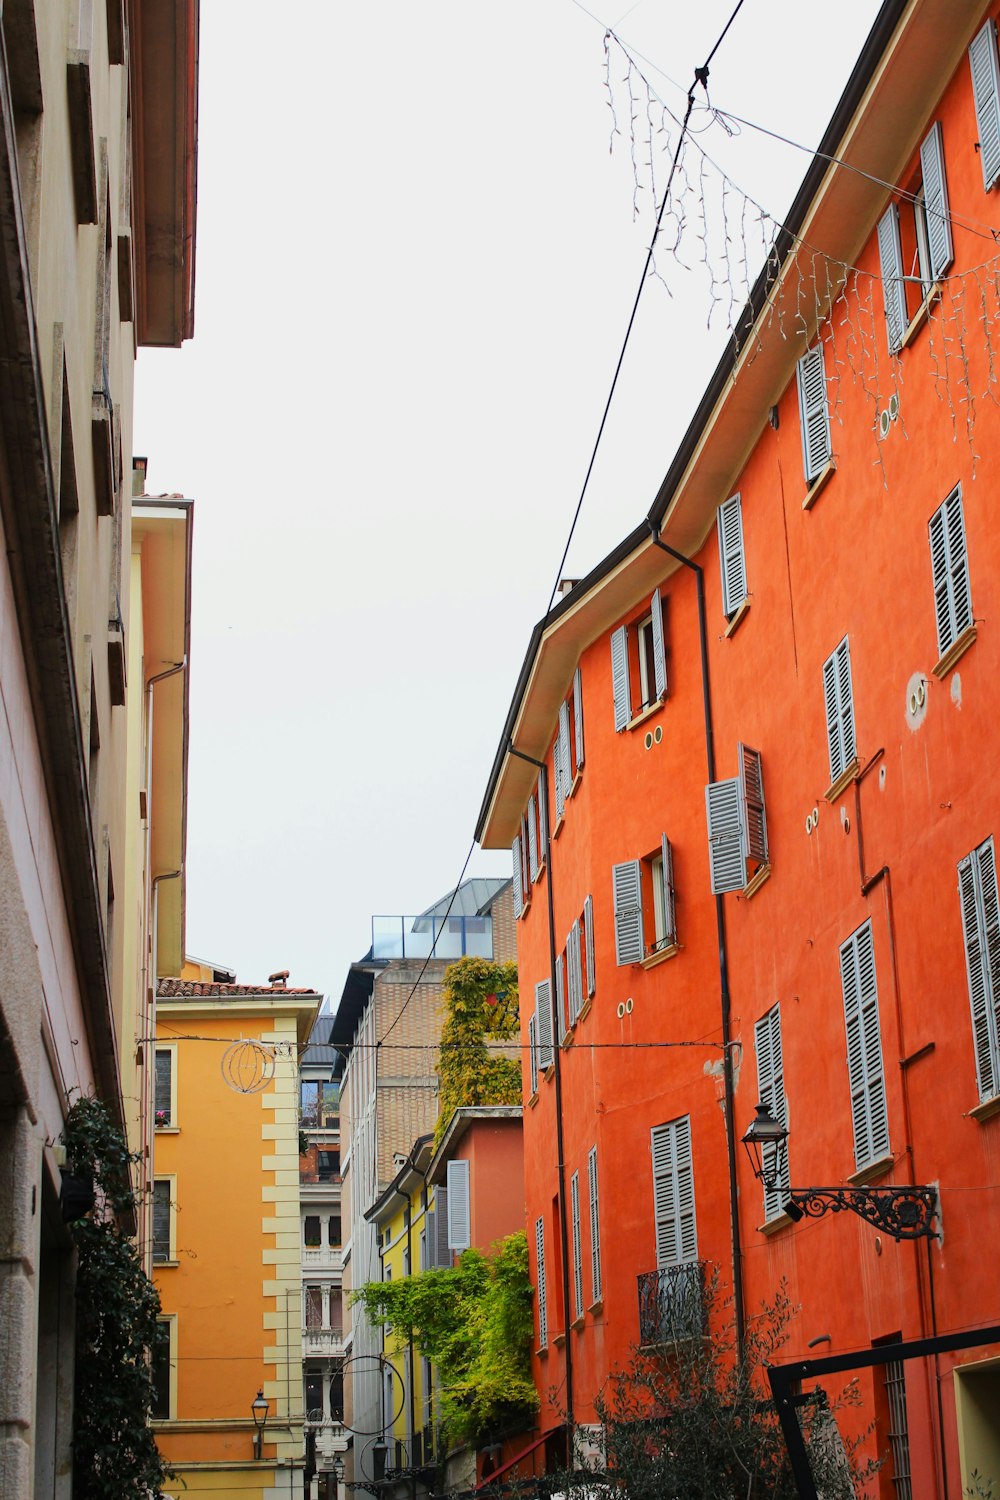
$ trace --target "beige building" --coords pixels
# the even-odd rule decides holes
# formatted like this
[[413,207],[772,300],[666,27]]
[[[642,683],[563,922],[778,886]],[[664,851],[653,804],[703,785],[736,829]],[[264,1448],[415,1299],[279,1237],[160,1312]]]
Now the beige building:
[[[61,1211],[58,1145],[68,1101],[95,1091],[122,1121],[127,1109],[137,1143],[144,1078],[135,1076],[136,1030],[147,997],[138,989],[153,874],[136,879],[135,857],[153,792],[145,777],[128,777],[130,733],[151,731],[142,708],[154,663],[129,651],[133,367],[138,344],[179,345],[193,330],[197,36],[197,0],[5,0],[0,55],[0,692],[0,1157],[6,1165],[0,1184],[0,1491],[6,1500],[66,1496],[72,1491],[72,1263]],[[154,635],[155,588],[140,608]],[[176,718],[172,738],[183,759],[184,725]]]

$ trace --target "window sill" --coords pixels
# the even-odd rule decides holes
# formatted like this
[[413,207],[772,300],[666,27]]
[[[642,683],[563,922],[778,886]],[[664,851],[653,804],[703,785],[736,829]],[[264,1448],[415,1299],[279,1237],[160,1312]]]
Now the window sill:
[[528,1108],[534,1108],[538,1105],[539,1097],[537,1090],[529,1097],[527,1104]]
[[552,1345],[557,1348],[562,1348],[565,1346],[566,1338],[565,1334],[560,1332],[553,1335],[552,1338]]
[[547,1082],[551,1082],[554,1077],[555,1073],[555,1064],[553,1062],[544,1069],[542,1075]]
[[600,1298],[590,1304],[587,1310],[592,1316],[603,1312],[603,1298]]
[[639,727],[663,708],[665,700],[661,698],[647,706],[629,720],[625,727],[626,732],[634,730]]
[[971,624],[956,639],[933,668],[933,675],[941,680],[949,673],[957,662],[973,644],[977,637],[977,625]]
[[877,1159],[848,1177],[847,1182],[853,1186],[863,1186],[878,1180],[888,1174],[895,1165],[895,1158],[890,1154]]
[[571,799],[575,794],[583,779],[582,768],[577,770],[567,795]]
[[572,1026],[563,1036],[560,1042],[560,1048],[565,1051],[571,1046],[574,1040],[574,1034]]
[[557,839],[565,824],[565,814],[562,814],[557,820],[551,832],[551,839]]
[[807,511],[811,509],[831,477],[836,471],[836,462],[831,458],[823,469],[810,484],[802,504],[802,509]]
[[180,1128],[171,1124],[170,1126],[154,1126],[154,1134],[158,1136],[163,1135],[176,1135],[180,1133]]
[[903,336],[897,353],[908,347],[928,318],[932,306],[941,298],[941,283],[935,282],[930,288],[919,307],[914,314]]
[[750,606],[750,602],[749,598],[745,598],[730,618],[724,632],[724,637],[729,638],[734,634],[738,627],[749,611]]
[[539,862],[538,868],[533,879],[533,884],[537,884],[541,879],[545,872],[546,868],[546,863],[543,857]]
[[536,1356],[541,1359],[547,1358],[549,1353],[549,1349],[547,1345],[536,1349]]
[[638,966],[645,970],[651,969],[680,952],[680,944],[674,943],[646,956],[640,962]]
[[790,1226],[794,1221],[783,1209],[780,1213],[758,1226],[758,1232],[767,1236],[771,1236]]
[[585,1325],[585,1318],[583,1314],[579,1314],[570,1324],[571,1329],[577,1332],[582,1332]]
[[180,1263],[177,1259],[153,1260],[153,1271],[166,1268],[178,1268]]
[[996,1095],[983,1101],[969,1112],[969,1117],[979,1122],[984,1122],[1000,1113],[1000,1095]]
[[750,900],[770,878],[772,870],[770,862],[761,866],[752,877],[746,886],[742,894],[745,900]]
[[592,1008],[593,1002],[592,997],[588,997],[584,1002],[577,1017],[577,1024],[584,1020]]
[[831,785],[824,794],[824,799],[829,803],[834,803],[848,786],[855,780],[859,766],[859,761],[856,756],[836,780]]
[[531,906],[531,898],[529,894],[528,898],[522,898],[522,903],[520,916],[517,920],[522,920],[526,917]]

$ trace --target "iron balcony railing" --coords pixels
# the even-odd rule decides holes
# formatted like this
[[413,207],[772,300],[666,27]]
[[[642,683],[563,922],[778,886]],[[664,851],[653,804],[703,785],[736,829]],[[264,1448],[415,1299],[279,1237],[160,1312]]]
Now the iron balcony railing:
[[431,957],[448,960],[469,956],[493,959],[492,920],[491,916],[464,916],[386,915],[372,917],[372,958],[377,959],[425,959]]
[[703,1336],[706,1326],[705,1303],[705,1262],[694,1261],[641,1274],[638,1278],[640,1344],[644,1346],[679,1342]]

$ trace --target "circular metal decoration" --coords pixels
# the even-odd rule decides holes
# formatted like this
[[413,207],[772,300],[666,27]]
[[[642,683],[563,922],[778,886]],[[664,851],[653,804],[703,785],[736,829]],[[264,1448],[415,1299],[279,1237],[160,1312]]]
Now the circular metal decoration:
[[[367,1377],[377,1386],[380,1396],[384,1396],[386,1371],[390,1376],[390,1387],[392,1394],[388,1403],[393,1409],[384,1423],[380,1416],[378,1427],[371,1429],[364,1429],[344,1423],[346,1429],[359,1437],[370,1437],[377,1442],[385,1428],[400,1418],[404,1409],[406,1394],[401,1376],[389,1360],[379,1355],[357,1354],[347,1356],[342,1363],[342,1369],[345,1375],[350,1371],[352,1380],[360,1375],[363,1380]],[[399,1389],[397,1406],[396,1385]]]
[[262,1091],[271,1081],[274,1075],[275,1063],[273,1051],[258,1041],[251,1039],[243,1039],[228,1046],[223,1056],[221,1066],[223,1079],[232,1090],[244,1094],[253,1094]]

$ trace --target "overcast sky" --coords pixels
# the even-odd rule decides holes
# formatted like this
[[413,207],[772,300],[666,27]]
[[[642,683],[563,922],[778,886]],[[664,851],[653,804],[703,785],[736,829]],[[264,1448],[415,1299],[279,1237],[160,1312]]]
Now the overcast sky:
[[[651,239],[648,188],[635,221],[624,59],[611,55],[619,136],[611,153],[603,27],[572,0],[362,0],[297,0],[276,11],[259,0],[204,0],[201,11],[196,338],[181,351],[139,352],[134,450],[149,457],[148,490],[195,497],[187,948],[259,983],[276,969],[339,1000],[348,964],[368,950],[371,914],[418,912],[458,879],[531,628],[546,609]],[[692,216],[682,265],[661,252],[662,282],[648,281],[565,574],[580,577],[643,517],[721,351],[726,331],[704,273]],[[818,141],[878,9],[873,0],[845,0],[836,10],[812,0],[746,0],[710,68],[710,104],[811,147]],[[623,38],[675,114],[736,1],[618,0],[611,8],[588,7]],[[780,221],[810,159],[746,127],[729,134],[698,100],[697,140],[746,192]],[[509,875],[509,855],[476,851],[469,873]]]

